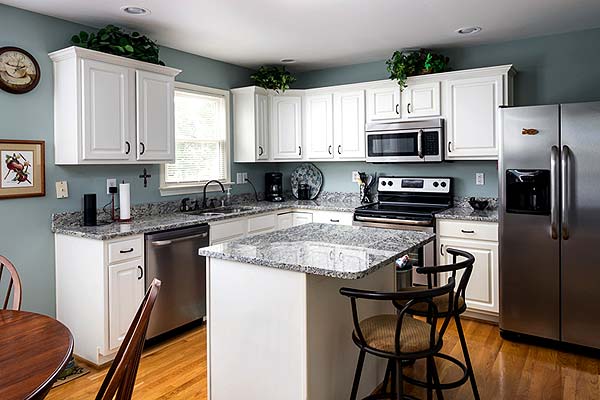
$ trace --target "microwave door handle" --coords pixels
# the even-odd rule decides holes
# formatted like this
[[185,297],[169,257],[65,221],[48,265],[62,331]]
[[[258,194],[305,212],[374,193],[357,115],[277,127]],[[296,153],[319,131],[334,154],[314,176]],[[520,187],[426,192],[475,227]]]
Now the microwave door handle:
[[422,139],[423,131],[421,128],[418,132],[417,137],[417,149],[418,157],[422,159],[424,158],[422,147]]
[[568,240],[570,236],[569,229],[569,199],[570,181],[569,172],[569,164],[570,150],[568,146],[564,145],[562,148],[561,160],[562,178],[561,197],[562,205],[561,213],[562,219],[561,223],[562,237],[563,240]]
[[551,165],[550,172],[551,176],[550,185],[551,219],[551,233],[551,238],[555,240],[558,239],[558,212],[559,196],[558,192],[559,184],[558,180],[559,178],[558,164],[559,150],[557,146],[552,146],[551,151]]

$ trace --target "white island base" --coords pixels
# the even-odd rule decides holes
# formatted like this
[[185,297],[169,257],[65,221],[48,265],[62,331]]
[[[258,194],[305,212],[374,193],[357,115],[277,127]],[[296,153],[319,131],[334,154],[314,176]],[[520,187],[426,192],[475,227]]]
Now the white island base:
[[[340,279],[207,257],[208,275],[208,380],[208,395],[210,400],[337,400],[349,398],[359,350],[351,338],[353,328],[350,301],[338,292],[343,286],[382,291],[394,291],[394,269],[391,264],[357,280]],[[368,395],[383,379],[386,364],[385,360],[367,355],[361,379],[359,398]],[[377,314],[394,312],[390,302],[359,301],[359,315],[361,319]]]

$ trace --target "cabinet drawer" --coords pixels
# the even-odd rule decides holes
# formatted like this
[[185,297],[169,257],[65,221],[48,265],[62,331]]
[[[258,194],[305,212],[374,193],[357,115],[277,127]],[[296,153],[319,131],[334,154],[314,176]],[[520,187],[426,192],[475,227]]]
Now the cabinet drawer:
[[276,214],[267,214],[269,215],[264,215],[253,217],[248,218],[248,233],[252,233],[260,231],[270,230],[275,229],[276,225]]
[[211,244],[214,244],[218,242],[222,242],[242,237],[245,235],[247,226],[247,219],[236,219],[231,221],[214,224],[210,224],[210,234]]
[[352,225],[353,217],[353,213],[345,212],[314,211],[313,214],[313,222],[318,223],[324,223],[346,225]]
[[466,221],[450,221],[442,220],[438,222],[438,232],[439,236],[469,239],[494,241],[498,240],[498,223]]
[[143,252],[143,240],[140,236],[135,238],[110,242],[108,244],[108,260],[109,264],[113,264],[119,262],[135,258],[141,257]]

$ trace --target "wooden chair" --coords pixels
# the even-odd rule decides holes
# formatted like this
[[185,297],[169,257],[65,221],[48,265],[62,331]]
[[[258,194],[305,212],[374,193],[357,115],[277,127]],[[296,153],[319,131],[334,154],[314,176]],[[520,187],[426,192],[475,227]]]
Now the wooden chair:
[[[5,257],[0,255],[0,287],[2,287],[2,274],[5,268],[7,269],[9,274],[8,277],[7,292],[3,303],[2,310],[20,310],[21,303],[22,297],[21,282],[17,271],[13,264]],[[8,306],[11,295],[11,291],[13,292],[12,301],[12,306],[9,308]]]
[[134,386],[139,364],[141,357],[151,313],[161,286],[161,281],[154,279],[141,304],[120,347],[118,352],[108,372],[96,397],[96,400],[130,400],[132,397]]

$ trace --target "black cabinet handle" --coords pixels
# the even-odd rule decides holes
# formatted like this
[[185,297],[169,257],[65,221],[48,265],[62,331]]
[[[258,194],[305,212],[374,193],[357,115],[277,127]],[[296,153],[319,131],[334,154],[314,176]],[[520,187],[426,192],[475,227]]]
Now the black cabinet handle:
[[131,248],[128,250],[120,250],[120,252],[121,254],[130,253],[134,251],[134,250],[135,249]]
[[341,147],[343,146],[339,145],[338,146],[337,150],[338,154],[342,155],[340,154],[342,154],[341,151]]
[[444,255],[443,250],[444,245],[442,243],[440,246],[440,255],[444,256],[442,255]]
[[264,153],[262,146],[260,146],[258,147],[259,151],[259,156],[262,156]]
[[127,147],[127,149],[125,153],[126,154],[128,155],[129,154],[131,149],[131,145],[130,145],[129,141],[126,141],[125,143]]
[[143,155],[145,152],[145,146],[143,142],[140,142],[141,149],[140,154],[141,155]]
[[329,145],[328,148],[328,152],[331,156],[332,154],[332,145]]
[[301,146],[298,146],[299,150],[299,156],[303,155],[302,154],[302,150]]
[[400,114],[399,109],[399,104],[396,104],[395,106],[395,110],[396,114],[400,115],[398,114]]
[[143,268],[140,266],[137,267],[140,273],[138,277],[138,280],[141,280],[142,279],[144,274],[143,272]]
[[461,232],[465,234],[473,234],[476,232],[473,230],[462,230],[461,228]]
[[410,113],[411,113],[410,109],[411,103],[408,103],[407,106],[407,112]]
[[453,151],[451,149],[451,143],[453,142],[449,141],[447,146],[448,150],[448,152],[449,152]]
[[338,219],[330,219],[330,222],[334,223],[338,223],[341,221]]

